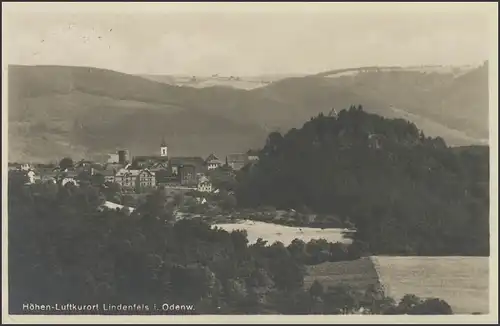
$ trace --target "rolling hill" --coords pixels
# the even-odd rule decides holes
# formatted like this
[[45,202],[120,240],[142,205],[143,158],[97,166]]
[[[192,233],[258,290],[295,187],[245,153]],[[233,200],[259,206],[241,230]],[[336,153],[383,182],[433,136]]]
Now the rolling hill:
[[[334,107],[339,110],[353,104],[362,104],[367,111],[390,117],[402,117],[413,121],[430,136],[441,136],[451,145],[483,144],[488,137],[488,107],[487,64],[461,73],[397,69],[381,70],[355,70],[348,74],[329,72],[318,75],[279,79],[269,77],[264,86],[250,89],[238,89],[211,82],[198,87],[178,86],[162,77],[136,76],[98,68],[54,66],[10,66],[8,71],[9,93],[9,161],[30,160],[55,160],[67,155],[77,159],[83,157],[95,157],[108,152],[114,152],[117,147],[128,147],[133,155],[155,153],[162,136],[168,141],[172,155],[207,155],[213,151],[221,156],[233,152],[261,146],[270,131],[284,131],[297,126],[321,112],[327,113]],[[247,82],[246,79],[229,83]]]

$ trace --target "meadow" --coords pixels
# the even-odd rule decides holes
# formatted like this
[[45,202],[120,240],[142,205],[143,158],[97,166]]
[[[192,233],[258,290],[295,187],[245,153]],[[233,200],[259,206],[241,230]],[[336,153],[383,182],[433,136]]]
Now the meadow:
[[286,246],[290,244],[296,238],[303,240],[304,242],[308,242],[312,239],[324,239],[330,242],[352,243],[350,239],[345,239],[342,233],[345,229],[335,228],[328,228],[322,229],[318,228],[298,227],[292,227],[256,221],[244,221],[237,223],[220,223],[212,225],[221,228],[229,232],[236,230],[246,230],[248,235],[249,244],[255,243],[259,237],[271,244],[277,241],[281,241]]

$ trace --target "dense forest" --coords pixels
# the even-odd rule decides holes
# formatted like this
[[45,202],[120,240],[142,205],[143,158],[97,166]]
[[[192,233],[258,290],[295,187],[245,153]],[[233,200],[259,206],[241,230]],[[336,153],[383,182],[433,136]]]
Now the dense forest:
[[225,232],[198,220],[180,220],[175,222],[172,215],[174,204],[167,202],[163,188],[154,192],[131,214],[124,211],[99,209],[106,196],[89,183],[78,187],[73,185],[35,184],[27,187],[19,176],[14,173],[9,181],[8,207],[9,275],[9,310],[11,314],[30,313],[21,309],[25,303],[54,304],[147,304],[150,310],[119,312],[136,314],[145,313],[162,314],[152,308],[157,304],[168,303],[194,305],[195,311],[178,311],[183,314],[306,314],[310,313],[329,314],[363,313],[384,314],[451,314],[452,310],[446,302],[438,299],[420,299],[409,294],[398,303],[387,297],[376,286],[359,291],[341,286],[324,288],[317,281],[309,288],[304,287],[305,265],[328,261],[354,259],[363,254],[361,248],[317,240],[306,243],[296,240],[286,247],[281,243],[268,244],[261,240],[249,246],[245,231]]
[[334,116],[320,115],[305,123],[301,129],[292,129],[284,135],[274,132],[270,134],[264,147],[261,151],[259,162],[243,169],[238,176],[237,202],[240,207],[272,206],[282,209],[290,208],[311,210],[319,214],[334,214],[340,219],[354,224],[357,230],[353,235],[355,242],[362,244],[373,254],[418,255],[468,255],[489,256],[489,158],[488,147],[482,146],[452,148],[447,146],[443,139],[427,137],[413,124],[403,119],[387,119],[377,115],[366,113],[361,106],[352,107]]

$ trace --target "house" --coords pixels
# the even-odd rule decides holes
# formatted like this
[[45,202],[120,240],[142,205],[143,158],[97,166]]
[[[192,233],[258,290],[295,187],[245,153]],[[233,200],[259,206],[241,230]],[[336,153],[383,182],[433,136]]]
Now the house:
[[55,183],[57,182],[57,178],[59,173],[56,171],[54,171],[54,168],[37,168],[38,174],[42,183]]
[[112,153],[108,154],[107,164],[108,163],[118,163],[119,161],[119,157],[117,153]]
[[159,163],[164,163],[168,164],[168,157],[164,156],[135,156],[132,161],[132,165],[135,169],[139,169],[152,168]]
[[169,165],[171,169],[173,174],[177,174],[179,169],[179,167],[184,166],[189,166],[187,165],[194,167],[195,171],[195,174],[199,173],[204,172],[206,167],[205,164],[205,159],[204,161],[202,157],[172,157],[169,161]]
[[182,165],[178,168],[180,179],[180,184],[183,185],[197,185],[196,168],[194,165]]
[[80,168],[87,167],[91,167],[94,162],[82,159],[74,164],[74,168]]
[[74,170],[79,173],[84,172],[88,173],[90,175],[94,175],[95,173],[94,163],[90,161],[81,160],[75,164],[74,165]]
[[206,198],[196,198],[196,202],[200,204],[204,204],[208,202],[207,201]]
[[223,162],[217,157],[213,154],[210,154],[205,161],[205,164],[208,170],[213,170],[218,168],[223,165]]
[[136,179],[136,188],[154,187],[156,186],[155,173],[147,169],[145,169],[140,171]]
[[105,165],[101,171],[98,172],[101,173],[105,170],[113,172],[113,174],[116,174],[119,170],[127,168],[123,165],[118,163],[109,163]]
[[110,170],[106,169],[98,172],[99,174],[103,175],[105,183],[114,183],[115,181],[115,172],[114,170]]
[[152,168],[159,163],[168,163],[169,158],[168,157],[168,148],[165,142],[166,141],[162,141],[160,148],[160,155],[137,156],[134,157],[132,161],[132,166],[137,169],[143,169],[147,168],[151,169]]
[[112,210],[121,210],[125,209],[128,210],[129,213],[133,212],[135,209],[134,207],[129,207],[112,202],[108,201],[105,202],[100,206],[97,208],[101,211],[102,211],[104,207],[105,207]]
[[208,178],[206,177],[201,177],[198,183],[197,190],[201,192],[212,192],[212,184]]
[[239,153],[235,154],[230,154],[227,158],[228,165],[234,170],[239,170],[245,166],[248,162],[248,158],[247,154]]
[[159,171],[162,170],[167,170],[169,166],[168,161],[162,161],[164,160],[153,163],[150,169],[149,170],[153,172]]
[[57,178],[60,182],[62,186],[64,186],[69,183],[71,183],[76,186],[80,185],[79,184],[78,179],[78,173],[75,171],[65,171],[59,174]]
[[28,182],[29,184],[33,184],[40,180],[40,176],[33,170],[29,170],[26,174],[28,178]]
[[34,168],[28,163],[23,163],[25,164],[21,164],[20,169],[22,171],[28,171]]
[[259,152],[255,150],[250,150],[246,153],[247,155],[247,159],[250,161],[258,161],[259,159]]
[[115,175],[115,179],[114,177],[115,182],[119,184],[122,188],[129,189],[134,189],[136,185],[136,180],[140,172],[140,170],[134,170],[120,169]]
[[173,176],[169,170],[167,169],[163,169],[159,170],[152,171],[155,175],[156,186],[157,185],[163,185],[173,183],[179,183],[178,176],[178,175]]

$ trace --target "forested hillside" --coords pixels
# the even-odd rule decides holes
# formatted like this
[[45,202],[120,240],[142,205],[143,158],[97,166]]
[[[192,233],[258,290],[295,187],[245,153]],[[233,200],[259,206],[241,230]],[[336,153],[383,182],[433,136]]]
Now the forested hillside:
[[367,245],[371,254],[417,255],[489,255],[489,156],[487,147],[449,148],[443,139],[428,137],[412,123],[401,119],[388,119],[365,112],[360,106],[340,111],[337,117],[318,116],[305,123],[301,129],[292,129],[284,135],[276,132],[270,134],[260,154],[260,162],[245,169],[239,174],[239,188],[236,193],[238,204],[244,207],[253,207],[269,205],[279,208],[308,208],[317,213],[338,215],[342,220],[354,223],[357,230],[354,236],[355,241]]
[[[270,245],[261,240],[249,246],[245,232],[239,231],[228,232],[214,228],[199,220],[182,220],[175,222],[172,212],[175,207],[161,189],[151,194],[132,214],[116,210],[97,210],[104,200],[102,191],[89,184],[76,187],[71,185],[37,184],[27,187],[15,173],[9,181],[8,207],[9,247],[9,314],[38,313],[23,309],[23,305],[31,303],[50,305],[63,304],[86,305],[141,305],[149,308],[93,312],[71,311],[66,313],[136,314],[346,314],[366,312],[377,314],[451,314],[452,310],[446,302],[431,298],[423,300],[409,296],[397,303],[375,287],[351,288],[339,285],[327,288],[316,282],[304,288],[306,266],[328,261],[356,259],[363,253],[356,245],[348,247],[315,239],[307,243],[297,240],[286,246],[279,242]],[[190,310],[162,311],[162,303],[192,306]],[[44,314],[56,314],[62,312],[45,310]]]

